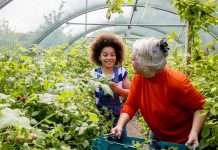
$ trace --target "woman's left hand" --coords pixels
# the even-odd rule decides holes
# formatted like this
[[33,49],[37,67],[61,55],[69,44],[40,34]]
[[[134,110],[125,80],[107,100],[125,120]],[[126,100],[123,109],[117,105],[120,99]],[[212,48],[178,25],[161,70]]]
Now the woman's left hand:
[[191,149],[199,147],[198,135],[194,133],[190,133],[188,140],[186,143],[186,146],[189,148],[187,149]]

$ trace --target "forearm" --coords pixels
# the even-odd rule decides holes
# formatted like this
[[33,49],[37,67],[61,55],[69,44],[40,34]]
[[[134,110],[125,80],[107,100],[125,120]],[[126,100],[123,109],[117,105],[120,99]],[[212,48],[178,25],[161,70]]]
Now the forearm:
[[129,89],[125,89],[117,87],[116,86],[115,92],[124,97],[128,97],[129,91]]
[[121,128],[123,128],[123,126],[127,124],[130,120],[130,116],[126,113],[121,113],[121,114],[118,121],[117,126]]
[[191,133],[194,133],[198,135],[199,134],[202,127],[207,118],[208,115],[201,116],[198,111],[195,111],[194,115],[193,120],[192,126]]

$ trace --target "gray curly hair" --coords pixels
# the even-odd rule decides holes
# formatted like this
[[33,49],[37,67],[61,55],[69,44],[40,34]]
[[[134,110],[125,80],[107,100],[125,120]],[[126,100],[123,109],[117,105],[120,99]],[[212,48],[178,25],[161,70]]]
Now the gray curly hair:
[[142,67],[150,66],[151,67],[155,70],[160,70],[166,65],[167,61],[168,51],[167,44],[165,41],[166,46],[163,50],[163,47],[162,50],[160,44],[162,41],[163,40],[154,38],[150,38],[148,39],[137,40],[133,45],[133,49],[132,54],[135,55],[138,60],[140,65],[142,65]]

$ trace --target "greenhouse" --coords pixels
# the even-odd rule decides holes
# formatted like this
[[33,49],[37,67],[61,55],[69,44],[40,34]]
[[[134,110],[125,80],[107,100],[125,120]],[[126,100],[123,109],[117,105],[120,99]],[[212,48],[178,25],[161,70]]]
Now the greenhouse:
[[[159,147],[154,149],[191,149],[195,147],[204,150],[218,150],[218,0],[212,0],[125,0],[11,0],[0,0],[0,65],[1,69],[0,76],[0,150],[39,150],[43,149],[60,150],[86,150],[90,149],[97,150],[112,149],[116,150],[127,149],[150,149],[152,139],[147,136],[154,132]],[[168,111],[163,114],[157,114],[153,116],[146,115],[145,111],[137,104],[137,109],[135,113],[126,109],[132,97],[136,83],[137,74],[143,76],[139,68],[134,66],[134,58],[139,59],[139,67],[145,52],[135,56],[136,49],[143,50],[140,46],[134,49],[139,42],[148,42],[151,38],[159,40],[159,48],[164,47],[161,52],[166,60],[169,67],[182,73],[189,80],[193,88],[200,96],[188,93],[192,99],[202,97],[201,106],[197,107],[201,100],[189,101],[187,95],[177,95],[173,97],[178,100],[187,98],[187,102],[179,102],[169,106]],[[121,111],[128,115],[127,136],[118,140],[116,136],[111,133],[111,129],[121,122],[119,119]],[[114,115],[113,108],[110,109],[109,104],[98,107],[100,91],[112,101],[113,105],[118,93],[119,108],[118,115]],[[118,68],[125,69],[127,77],[123,77],[120,90],[115,89],[122,81],[115,81],[116,72],[114,68]],[[102,54],[105,48],[112,48],[114,58],[104,61],[106,56]],[[181,129],[187,127],[187,133],[177,132],[173,125],[168,125],[171,121],[178,123]],[[104,42],[108,37],[112,45],[101,46],[100,52],[96,52],[101,41],[100,34]],[[156,90],[151,87],[151,91],[143,88],[142,93],[136,88],[136,95],[141,95],[148,90],[150,95]],[[158,116],[168,115],[159,119],[164,121],[157,125],[153,125]],[[138,139],[137,143],[125,143],[127,138]],[[105,69],[112,64],[112,73],[107,74]],[[103,75],[99,77],[99,72],[92,74],[96,68],[100,68]],[[179,120],[166,121],[171,116]],[[178,73],[175,79],[179,81],[181,77]],[[169,85],[163,79],[160,84]],[[108,134],[111,138],[101,138]],[[160,96],[154,95],[160,99],[167,99]],[[113,48],[115,38],[118,41]],[[187,140],[192,140],[189,147]],[[165,86],[161,90],[166,93]],[[158,103],[153,109],[157,107],[161,108]],[[121,49],[116,52],[116,46]],[[187,86],[183,91],[189,91]],[[195,136],[195,129],[199,132]],[[190,122],[184,122],[185,118]],[[182,117],[178,110],[182,112]]]

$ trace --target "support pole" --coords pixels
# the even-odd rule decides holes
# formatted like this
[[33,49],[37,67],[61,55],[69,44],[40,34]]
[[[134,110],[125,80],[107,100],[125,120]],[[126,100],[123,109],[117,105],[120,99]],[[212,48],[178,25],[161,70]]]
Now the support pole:
[[190,33],[191,31],[191,27],[192,29],[190,22],[187,22],[186,25],[186,31],[185,46],[185,52],[186,56],[185,57],[186,61],[186,65],[190,64],[191,52],[191,46],[193,38]]
[[[186,25],[186,32],[185,47],[185,59],[186,69],[191,62],[191,47],[193,39],[191,32],[192,30],[192,24],[189,22],[187,22]],[[190,74],[190,70],[189,72],[187,68],[187,72],[186,72],[188,76]]]

